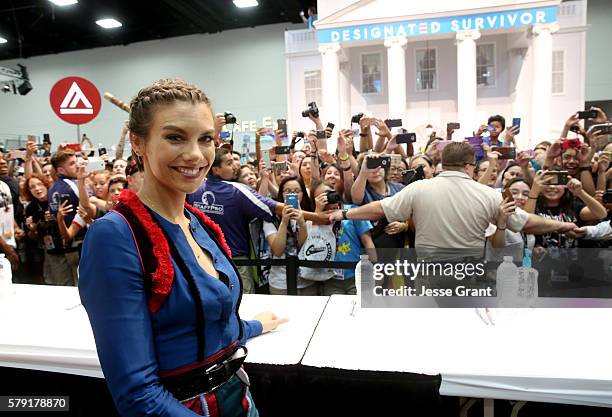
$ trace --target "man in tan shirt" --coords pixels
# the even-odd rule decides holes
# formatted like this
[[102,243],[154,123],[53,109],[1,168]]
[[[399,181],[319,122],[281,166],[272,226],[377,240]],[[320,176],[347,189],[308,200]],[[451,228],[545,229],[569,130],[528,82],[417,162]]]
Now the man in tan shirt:
[[[470,144],[455,142],[446,146],[442,153],[442,164],[444,171],[435,178],[414,182],[392,197],[352,209],[335,211],[330,216],[330,221],[339,221],[343,219],[358,220],[376,220],[385,216],[389,222],[413,219],[416,229],[415,245],[418,249],[420,258],[428,258],[421,253],[435,249],[437,260],[453,259],[452,252],[444,256],[444,249],[461,249],[461,257],[470,256],[483,256],[485,243],[485,231],[490,223],[496,224],[502,199],[502,194],[491,188],[472,180],[475,166],[475,155]],[[522,231],[535,234],[555,231],[564,233],[577,228],[575,224],[549,220],[517,209],[508,219],[507,226],[514,232]]]

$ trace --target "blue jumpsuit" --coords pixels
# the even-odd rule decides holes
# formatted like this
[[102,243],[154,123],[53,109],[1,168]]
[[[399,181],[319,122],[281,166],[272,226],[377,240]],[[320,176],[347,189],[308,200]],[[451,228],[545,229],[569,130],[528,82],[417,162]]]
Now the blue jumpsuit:
[[[141,262],[131,229],[124,218],[116,212],[111,212],[91,225],[84,242],[79,270],[79,289],[82,302],[89,316],[95,339],[99,358],[106,381],[119,413],[123,416],[197,416],[182,404],[161,384],[158,372],[170,371],[196,363],[198,350],[194,301],[186,279],[173,259],[174,277],[170,293],[159,309],[151,314],[148,309]],[[227,257],[194,215],[184,210],[190,221],[191,233],[201,248],[209,253],[217,270],[229,278],[228,284],[207,274],[200,266],[180,226],[172,223],[153,212],[159,224],[174,244],[194,278],[200,293],[205,312],[205,358],[211,356],[237,342],[244,345],[247,339],[262,334],[261,322],[239,320],[236,311],[241,294],[239,279]],[[238,340],[240,327],[243,326],[242,340]],[[201,404],[205,414],[207,405]],[[251,405],[250,396],[246,390]]]

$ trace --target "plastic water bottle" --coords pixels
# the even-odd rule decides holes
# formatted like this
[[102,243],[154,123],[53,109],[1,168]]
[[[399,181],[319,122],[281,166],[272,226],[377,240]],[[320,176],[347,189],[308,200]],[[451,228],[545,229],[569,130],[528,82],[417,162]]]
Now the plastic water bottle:
[[4,254],[0,254],[0,299],[8,297],[15,294],[15,290],[13,286],[12,277],[12,272],[11,265],[9,261]]
[[538,272],[535,268],[518,267],[518,295],[521,308],[522,307],[534,307],[536,300],[538,297]]
[[360,261],[357,263],[355,271],[355,284],[357,292],[357,300],[356,298],[357,308],[361,308],[363,296],[370,297],[372,296],[374,278],[373,280],[374,267],[367,254],[360,255]]
[[513,256],[504,256],[504,262],[497,268],[496,281],[498,304],[499,307],[518,307],[518,291],[519,287],[518,272],[518,267],[513,262]]

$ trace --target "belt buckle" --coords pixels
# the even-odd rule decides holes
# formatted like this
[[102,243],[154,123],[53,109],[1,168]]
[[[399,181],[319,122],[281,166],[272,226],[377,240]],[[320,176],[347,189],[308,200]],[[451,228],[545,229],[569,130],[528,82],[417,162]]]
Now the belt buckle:
[[[208,382],[208,383],[212,383],[214,379],[213,373],[223,370],[226,367],[232,362],[246,358],[248,351],[246,347],[238,344],[231,356],[218,363],[212,365],[204,370],[204,375]],[[229,381],[233,375],[238,375],[239,379],[249,387],[250,383],[245,371],[240,368],[234,374],[230,375],[228,379],[216,384],[206,392],[212,392],[219,388]],[[242,371],[239,376],[239,371]]]

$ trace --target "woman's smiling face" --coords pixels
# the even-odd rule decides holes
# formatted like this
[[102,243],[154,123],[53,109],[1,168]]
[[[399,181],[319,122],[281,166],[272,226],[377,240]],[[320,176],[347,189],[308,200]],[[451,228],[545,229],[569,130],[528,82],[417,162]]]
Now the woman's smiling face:
[[168,105],[159,106],[156,110],[146,139],[136,137],[135,144],[143,158],[145,169],[144,183],[150,182],[156,187],[160,187],[169,191],[188,194],[193,192],[200,186],[213,162],[215,154],[215,148],[213,139],[214,129],[213,113],[206,103],[193,103],[179,101]]

